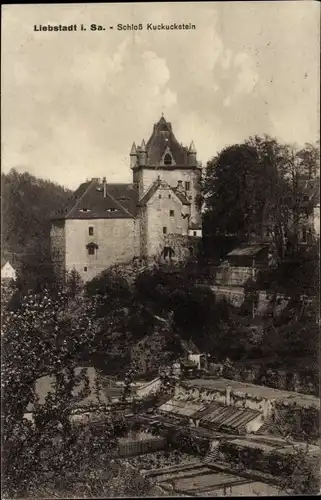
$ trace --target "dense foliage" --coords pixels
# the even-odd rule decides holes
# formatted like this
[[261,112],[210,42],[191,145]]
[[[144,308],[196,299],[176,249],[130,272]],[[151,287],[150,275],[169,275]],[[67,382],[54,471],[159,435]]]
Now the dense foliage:
[[71,194],[70,191],[57,184],[37,178],[26,172],[20,173],[13,168],[9,173],[1,175],[1,207],[2,229],[2,243],[1,254],[4,259],[9,259],[20,272],[20,280],[30,289],[39,289],[50,285],[54,280],[50,256],[50,231],[51,223],[50,218],[56,210],[61,209],[66,203]]
[[259,446],[255,448],[244,445],[240,446],[234,443],[226,441],[222,441],[219,446],[219,451],[227,462],[239,469],[256,470],[270,474],[277,478],[281,491],[296,495],[305,494],[315,494],[319,489],[319,474],[317,468],[316,462],[310,459],[309,454],[309,448],[303,449],[293,445],[289,453],[282,454],[276,450],[269,452],[263,450]]
[[205,207],[204,221],[205,247],[212,258],[225,247],[229,251],[229,242],[233,245],[268,236],[274,247],[275,258],[278,263],[283,260],[289,247],[296,246],[300,232],[300,225],[312,211],[315,200],[306,181],[311,179],[318,173],[320,156],[319,145],[306,144],[304,148],[297,150],[268,136],[261,137],[255,136],[241,144],[230,146],[224,149],[208,163],[204,180],[202,197]]

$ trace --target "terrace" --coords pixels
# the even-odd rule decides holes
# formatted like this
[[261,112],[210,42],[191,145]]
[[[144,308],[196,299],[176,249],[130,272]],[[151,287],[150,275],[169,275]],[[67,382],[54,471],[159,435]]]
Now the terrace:
[[143,475],[157,484],[171,495],[175,492],[181,495],[194,496],[228,496],[236,494],[242,495],[246,494],[258,496],[265,495],[283,495],[277,485],[266,482],[255,477],[245,477],[233,472],[223,470],[198,461],[192,463],[184,462],[177,465],[165,466],[142,471]]
[[230,388],[232,394],[236,394],[248,395],[251,397],[275,401],[276,400],[283,401],[285,405],[295,403],[299,406],[306,407],[313,407],[320,410],[320,399],[312,395],[288,391],[276,389],[264,386],[260,386],[239,381],[221,378],[216,379],[197,379],[187,380],[181,383],[182,387],[189,389],[195,389],[222,392]]

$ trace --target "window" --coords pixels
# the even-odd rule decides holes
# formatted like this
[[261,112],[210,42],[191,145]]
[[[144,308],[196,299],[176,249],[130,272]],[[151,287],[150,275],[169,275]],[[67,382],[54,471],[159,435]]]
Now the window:
[[160,193],[158,197],[159,197],[160,200],[162,197],[162,195]]
[[171,194],[170,195],[169,193],[168,198],[171,199]]
[[302,231],[302,242],[305,243],[307,242],[307,232],[306,228],[303,228]]
[[174,217],[174,210],[170,210],[170,217]]
[[197,236],[197,232],[195,231],[193,231],[193,236]]
[[190,182],[185,182],[185,190],[188,191],[189,191],[191,186],[190,187]]
[[163,234],[167,234],[167,227],[163,227]]
[[86,245],[88,255],[95,255],[95,251],[98,249],[98,245],[95,243],[92,242]]
[[94,227],[89,227],[88,230],[89,236],[93,236],[94,234]]
[[168,153],[167,153],[164,158],[164,164],[167,165],[171,165],[172,163],[172,156]]
[[84,267],[84,272],[87,272],[87,266]]

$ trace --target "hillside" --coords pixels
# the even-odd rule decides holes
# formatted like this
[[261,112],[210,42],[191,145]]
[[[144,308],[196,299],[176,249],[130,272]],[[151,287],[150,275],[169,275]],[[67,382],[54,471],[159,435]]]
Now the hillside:
[[16,268],[20,268],[28,262],[28,266],[37,254],[37,260],[44,261],[49,258],[50,230],[50,217],[52,212],[64,205],[71,194],[71,191],[55,183],[35,177],[26,172],[20,173],[13,168],[8,174],[1,174],[1,217],[2,227],[1,260],[10,260]]

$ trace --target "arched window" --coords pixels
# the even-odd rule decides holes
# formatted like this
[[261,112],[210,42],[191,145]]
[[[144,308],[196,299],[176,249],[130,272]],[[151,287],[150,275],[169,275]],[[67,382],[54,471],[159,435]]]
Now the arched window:
[[172,163],[172,157],[170,153],[167,153],[164,158],[164,164],[167,165],[171,165]]
[[98,245],[95,243],[91,242],[87,244],[86,247],[88,255],[95,255],[97,250],[98,250]]

